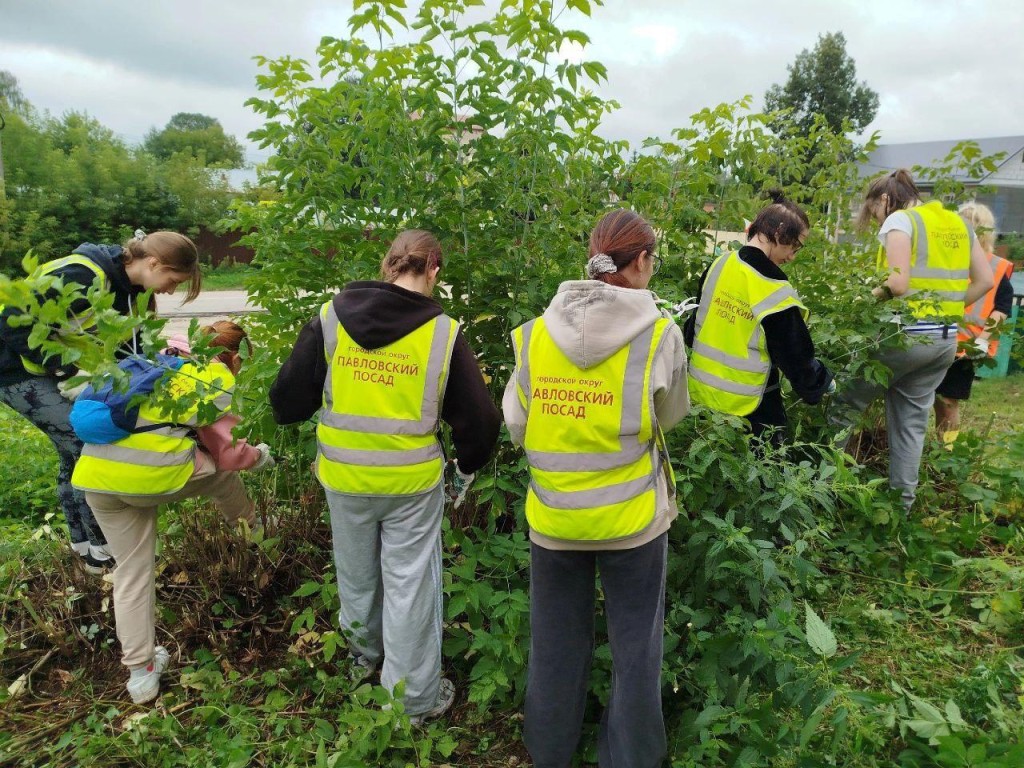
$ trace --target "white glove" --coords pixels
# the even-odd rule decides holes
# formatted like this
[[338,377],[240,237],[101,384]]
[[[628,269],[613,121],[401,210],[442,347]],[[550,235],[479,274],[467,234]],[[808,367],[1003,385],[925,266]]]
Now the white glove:
[[678,317],[682,317],[684,315],[695,309],[699,306],[699,301],[698,297],[690,297],[685,299],[672,307],[672,314]]
[[449,493],[453,500],[453,508],[458,509],[464,501],[468,491],[475,478],[475,473],[465,474],[456,466],[456,470],[450,484]]
[[89,383],[87,379],[75,385],[70,384],[70,379],[66,380],[57,381],[57,386],[60,394],[66,399],[73,402],[82,393]]
[[978,359],[987,357],[989,353],[989,341],[986,339],[976,338],[972,340],[971,345],[973,347],[968,354],[971,359]]
[[833,378],[830,382],[826,390],[825,394],[829,395],[833,394],[837,391],[837,387],[836,380]]
[[260,453],[260,457],[254,465],[250,469],[250,471],[262,471],[274,467],[276,462],[271,454],[269,445],[265,443],[261,443],[253,447]]

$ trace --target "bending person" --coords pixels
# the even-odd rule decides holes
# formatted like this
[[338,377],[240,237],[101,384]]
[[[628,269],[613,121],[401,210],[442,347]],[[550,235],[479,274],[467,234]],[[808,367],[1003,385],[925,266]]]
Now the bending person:
[[689,391],[693,400],[717,411],[747,418],[753,437],[779,445],[783,442],[787,420],[781,391],[780,370],[791,383],[795,392],[808,404],[817,404],[827,392],[834,391],[833,374],[816,358],[814,345],[806,324],[808,312],[780,267],[793,261],[808,235],[809,221],[803,209],[773,191],[773,203],[762,209],[748,229],[748,244],[737,251],[718,257],[700,279],[700,305],[685,323],[684,335],[692,351],[689,369]]
[[525,742],[536,767],[569,767],[581,734],[594,640],[595,573],[600,573],[614,670],[610,697],[598,741],[601,766],[660,767],[667,751],[661,700],[661,684],[668,528],[677,515],[674,479],[662,436],[688,413],[685,352],[681,331],[659,308],[647,286],[658,265],[651,225],[627,209],[605,214],[592,232],[586,269],[589,280],[563,282],[544,314],[513,331],[516,366],[504,392],[503,409],[512,441],[525,449],[531,476],[525,507],[531,538],[530,594],[531,639],[525,711]]
[[[58,500],[67,522],[72,548],[87,572],[96,574],[113,565],[105,539],[82,494],[73,488],[69,479],[83,446],[72,430],[68,420],[71,404],[61,393],[58,383],[78,373],[76,367],[62,365],[58,357],[48,357],[28,342],[34,326],[10,324],[20,312],[12,306],[0,312],[0,400],[25,417],[49,438],[57,451],[59,462],[57,481]],[[147,289],[157,293],[173,293],[180,284],[189,282],[186,302],[198,296],[201,282],[197,249],[190,239],[180,234],[162,231],[136,237],[121,246],[82,244],[71,255],[42,264],[36,274],[60,277],[65,285],[76,284],[82,288],[82,297],[70,305],[77,327],[86,333],[94,330],[91,305],[84,294],[97,280],[106,292],[113,293],[113,308],[125,315],[138,313],[137,295]]]
[[[254,509],[237,471],[258,470],[274,465],[267,445],[251,446],[244,440],[233,440],[231,430],[240,421],[230,410],[235,377],[241,366],[240,346],[248,342],[245,330],[230,321],[221,321],[202,329],[213,337],[209,346],[224,349],[207,367],[187,362],[170,375],[170,394],[178,397],[196,392],[200,384],[206,388],[199,403],[193,404],[185,414],[168,415],[154,402],[144,402],[139,410],[137,427],[174,422],[106,445],[87,443],[71,477],[75,488],[85,492],[85,497],[108,540],[111,552],[118,564],[113,574],[113,599],[117,635],[122,647],[122,663],[131,670],[126,688],[135,704],[150,701],[158,695],[160,676],[170,661],[167,649],[155,645],[155,561],[158,507],[187,498],[209,497],[231,527],[243,519],[251,527],[258,527]],[[188,346],[172,341],[172,345],[185,354]]]
[[408,230],[397,235],[381,265],[381,281],[350,282],[305,326],[269,393],[277,423],[306,421],[319,411],[316,475],[324,487],[330,512],[340,604],[339,620],[357,662],[367,674],[382,663],[380,683],[391,691],[404,678],[404,710],[415,723],[444,713],[454,701],[454,685],[441,675],[442,614],[441,543],[443,454],[436,433],[439,417],[450,425],[459,471],[469,476],[487,463],[501,424],[475,358],[460,329],[431,296],[443,264],[438,239],[424,230]]
[[[962,318],[966,304],[973,304],[992,288],[993,276],[985,254],[969,225],[956,212],[945,210],[939,200],[924,203],[909,172],[901,168],[870,183],[858,222],[863,228],[873,221],[880,224],[878,266],[889,271],[884,283],[871,291],[880,300],[925,293],[938,298],[930,302],[926,296],[909,302],[913,317],[904,319],[903,329],[910,346],[884,349],[874,357],[892,372],[887,385],[864,379],[852,382],[839,393],[832,417],[837,427],[847,430],[873,401],[884,394],[889,448],[889,485],[900,492],[904,506],[909,510],[915,500],[925,436],[936,390],[956,356],[956,326],[948,324],[948,318]],[[849,439],[849,431],[839,444],[843,448]]]
[[[1014,290],[1010,280],[1014,263],[993,254],[996,235],[996,224],[991,210],[983,204],[973,202],[961,206],[959,213],[974,230],[994,275],[994,287],[980,299],[965,308],[965,320],[958,333],[958,349],[956,359],[937,388],[934,406],[937,432],[945,444],[950,445],[957,438],[960,422],[960,402],[969,399],[974,379],[976,361],[984,357],[996,357],[999,339],[991,339],[991,328],[1006,319],[1012,312]],[[964,350],[962,345],[968,345],[970,352]]]

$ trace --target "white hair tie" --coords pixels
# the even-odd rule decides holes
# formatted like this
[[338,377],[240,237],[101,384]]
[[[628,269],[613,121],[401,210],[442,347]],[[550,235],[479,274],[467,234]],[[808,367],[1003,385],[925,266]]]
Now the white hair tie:
[[144,241],[147,235],[147,233],[143,229],[139,228],[134,231],[134,240],[140,242]]
[[597,253],[590,258],[586,265],[586,273],[589,279],[595,279],[598,275],[606,273],[616,273],[618,269],[611,257],[603,253]]

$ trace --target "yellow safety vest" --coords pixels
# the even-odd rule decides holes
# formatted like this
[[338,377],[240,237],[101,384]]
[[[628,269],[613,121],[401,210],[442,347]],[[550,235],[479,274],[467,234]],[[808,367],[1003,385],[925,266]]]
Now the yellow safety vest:
[[439,315],[390,345],[371,351],[360,346],[346,332],[329,301],[320,309],[328,371],[324,388],[324,401],[317,430],[318,448],[316,473],[323,486],[336,492],[355,495],[401,496],[426,492],[440,483],[443,469],[443,456],[436,432],[459,323],[444,315]]
[[[906,297],[926,291],[936,297],[936,301],[907,301],[916,318],[935,317],[961,317],[964,313],[964,300],[969,281],[970,256],[972,245],[969,228],[959,214],[945,209],[937,199],[925,204],[906,210],[912,224],[911,260],[909,286]],[[877,262],[880,269],[888,269],[884,246],[878,250]]]
[[186,362],[165,386],[165,393],[174,399],[195,392],[200,382],[206,386],[203,402],[212,404],[217,410],[217,417],[198,421],[199,404],[194,404],[186,413],[173,417],[149,401],[140,406],[137,426],[167,424],[151,431],[134,434],[111,444],[85,444],[72,476],[72,485],[80,490],[127,495],[158,495],[176,492],[184,486],[194,473],[196,445],[192,428],[209,425],[230,410],[235,380],[227,366],[215,361],[205,368]]
[[[94,282],[97,278],[103,288],[108,289],[109,281],[101,266],[85,256],[76,254],[72,255],[47,262],[39,266],[32,274],[33,278],[51,274],[67,266],[78,265],[89,268],[95,275]],[[95,326],[94,312],[91,307],[72,319],[77,331],[85,333],[92,331]],[[21,360],[26,371],[34,375],[42,376],[47,374],[47,369],[22,355]]]
[[656,487],[658,472],[663,470],[674,488],[673,474],[655,417],[650,378],[653,357],[671,322],[663,317],[602,363],[587,369],[578,368],[554,343],[541,317],[514,329],[512,336],[516,359],[517,394],[527,414],[524,446],[531,476],[526,503],[526,517],[532,530],[549,538],[577,541],[610,541],[635,536],[651,524],[656,512]]
[[766,389],[772,367],[761,323],[765,317],[797,306],[806,320],[809,313],[788,281],[768,278],[743,261],[736,251],[715,259],[707,274],[696,316],[693,348],[689,363],[688,382],[691,399],[717,411],[738,416],[747,416],[758,407]]

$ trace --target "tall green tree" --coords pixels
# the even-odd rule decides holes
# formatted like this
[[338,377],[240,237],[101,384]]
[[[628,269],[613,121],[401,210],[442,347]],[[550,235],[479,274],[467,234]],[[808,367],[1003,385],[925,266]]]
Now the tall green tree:
[[21,89],[17,79],[14,74],[6,70],[0,70],[0,110],[5,109],[9,109],[16,112],[24,111],[29,105]]
[[21,274],[20,262],[30,248],[41,259],[65,255],[82,242],[117,242],[136,227],[185,231],[215,223],[226,211],[232,195],[220,171],[189,155],[178,154],[163,162],[141,149],[127,146],[111,130],[86,114],[69,113],[59,118],[38,114],[29,104],[20,112],[7,112],[2,149],[6,180],[6,195],[0,198],[0,271],[13,275]]
[[879,95],[863,81],[857,83],[855,62],[846,50],[846,37],[840,32],[821,34],[813,50],[804,49],[788,67],[789,77],[784,85],[774,84],[765,94],[766,111],[791,110],[790,121],[779,121],[773,128],[806,134],[812,130],[816,115],[822,115],[831,131],[835,133],[850,132],[859,133],[875,118],[879,105]]
[[197,113],[176,113],[162,130],[151,129],[146,136],[144,142],[145,149],[158,158],[165,160],[176,154],[185,154],[201,160],[207,164],[227,168],[241,167],[245,162],[243,148],[236,138],[227,134],[216,118]]

